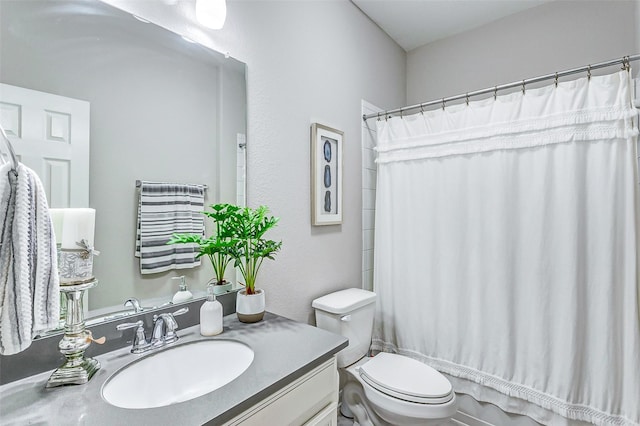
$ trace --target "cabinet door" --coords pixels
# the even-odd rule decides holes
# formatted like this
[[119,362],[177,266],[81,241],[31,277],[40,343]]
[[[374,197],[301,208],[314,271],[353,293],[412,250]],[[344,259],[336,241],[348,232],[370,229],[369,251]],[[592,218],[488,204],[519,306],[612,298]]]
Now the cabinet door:
[[[328,361],[266,398],[229,422],[225,426],[237,425],[248,426],[282,425],[295,426],[305,425],[330,406],[334,405],[333,411],[335,415],[338,398],[337,367],[335,357]],[[319,425],[330,424],[335,425],[335,423],[309,423]]]

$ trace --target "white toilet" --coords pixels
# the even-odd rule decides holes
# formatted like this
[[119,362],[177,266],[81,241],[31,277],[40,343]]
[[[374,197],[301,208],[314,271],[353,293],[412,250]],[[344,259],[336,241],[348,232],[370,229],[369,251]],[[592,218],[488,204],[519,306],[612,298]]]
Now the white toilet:
[[371,341],[374,315],[376,294],[362,289],[352,288],[329,294],[314,300],[312,306],[315,310],[317,327],[345,336],[349,339],[349,346],[338,353],[337,363],[342,375],[346,370],[346,383],[343,389],[341,412],[347,417],[353,417],[360,426],[403,425],[430,425],[449,424],[448,420],[454,415],[457,409],[457,401],[450,382],[439,372],[423,363],[401,355],[386,353],[381,353],[373,357],[367,357]]

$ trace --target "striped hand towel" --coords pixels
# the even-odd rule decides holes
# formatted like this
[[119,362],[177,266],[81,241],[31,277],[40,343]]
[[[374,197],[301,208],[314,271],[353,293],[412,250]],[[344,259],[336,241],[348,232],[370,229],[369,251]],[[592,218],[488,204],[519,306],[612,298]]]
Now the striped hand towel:
[[9,355],[25,350],[30,346],[33,337],[57,326],[59,321],[59,282],[55,239],[45,193],[41,182],[35,172],[22,164],[17,166],[17,177],[8,163],[0,166],[0,349],[0,354]]
[[200,259],[195,259],[199,249],[196,244],[166,245],[174,233],[191,233],[204,235],[204,186],[200,185],[153,182],[141,181],[138,211],[138,223],[136,237],[136,248],[135,255],[140,258],[140,269],[142,274],[156,273],[176,269],[192,268],[200,265]]

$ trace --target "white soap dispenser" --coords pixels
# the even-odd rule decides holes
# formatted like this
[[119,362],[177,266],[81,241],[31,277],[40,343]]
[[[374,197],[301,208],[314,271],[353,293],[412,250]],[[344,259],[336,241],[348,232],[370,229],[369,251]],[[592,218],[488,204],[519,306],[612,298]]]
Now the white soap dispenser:
[[186,285],[184,276],[180,276],[178,277],[173,277],[172,280],[180,280],[179,289],[175,294],[172,299],[172,303],[175,304],[187,301],[193,299],[193,294],[188,290]]
[[217,301],[215,296],[213,284],[209,284],[207,288],[208,297],[201,307],[200,312],[200,334],[204,336],[213,336],[222,333],[223,329],[223,308],[220,302]]

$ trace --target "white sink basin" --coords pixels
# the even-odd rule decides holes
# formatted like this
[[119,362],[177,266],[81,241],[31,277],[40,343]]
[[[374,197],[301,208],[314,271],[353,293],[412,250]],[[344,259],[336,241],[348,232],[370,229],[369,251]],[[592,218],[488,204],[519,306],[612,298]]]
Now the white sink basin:
[[[167,348],[132,363],[113,374],[103,385],[102,396],[108,403],[122,408],[137,409],[151,408],[165,406],[189,400],[203,395],[221,387],[238,377],[248,368],[254,357],[254,351],[245,344],[228,340],[204,340]],[[216,367],[215,361],[229,361]]]

